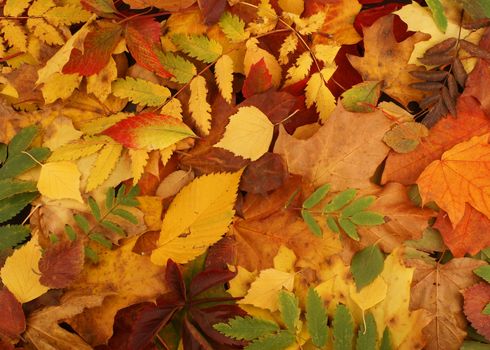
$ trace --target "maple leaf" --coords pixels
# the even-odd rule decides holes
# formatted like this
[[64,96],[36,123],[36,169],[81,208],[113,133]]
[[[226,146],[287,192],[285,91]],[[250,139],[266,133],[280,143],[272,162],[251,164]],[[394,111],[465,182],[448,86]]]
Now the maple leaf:
[[378,19],[371,27],[364,29],[365,54],[363,58],[350,55],[347,56],[352,65],[362,76],[365,81],[383,81],[382,90],[406,106],[410,101],[414,100],[418,101],[425,96],[423,92],[410,87],[409,84],[414,83],[418,81],[408,72],[419,69],[414,65],[407,62],[415,44],[427,37],[419,32],[399,43],[397,42],[393,33],[393,24],[394,16],[390,15]]
[[489,302],[490,304],[490,285],[486,283],[480,283],[468,288],[463,291],[464,301],[464,312],[468,319],[476,330],[488,340],[490,337],[490,315],[483,315],[482,311]]

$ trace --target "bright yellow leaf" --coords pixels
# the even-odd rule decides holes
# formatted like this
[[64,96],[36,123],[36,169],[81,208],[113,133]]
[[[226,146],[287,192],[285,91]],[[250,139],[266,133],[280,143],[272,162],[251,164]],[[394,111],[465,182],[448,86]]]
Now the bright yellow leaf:
[[231,103],[233,88],[232,84],[233,82],[233,61],[230,56],[226,55],[222,55],[218,60],[215,65],[215,77],[220,91],[224,99],[229,103]]
[[103,184],[117,164],[123,148],[121,144],[107,144],[100,152],[92,168],[89,176],[87,182],[86,191],[89,192]]
[[47,104],[55,102],[59,98],[63,99],[63,100],[71,96],[73,92],[79,85],[82,79],[81,75],[75,74],[68,74],[54,73],[47,82],[45,82],[41,90],[46,103]]
[[129,155],[131,159],[131,171],[133,179],[133,183],[137,183],[140,179],[144,171],[144,169],[147,163],[149,158],[148,151],[144,150],[133,149],[129,149]]
[[53,162],[58,161],[65,161],[76,160],[80,158],[86,157],[98,151],[103,147],[105,143],[97,139],[88,138],[82,141],[66,144],[56,149],[51,155],[47,161]]
[[182,120],[182,115],[183,111],[181,101],[176,98],[172,98],[171,100],[167,101],[165,105],[161,108],[160,113],[160,114],[167,115],[171,116],[180,120]]
[[87,93],[92,94],[96,97],[101,101],[105,101],[107,97],[111,92],[112,87],[112,83],[117,77],[117,67],[115,62],[113,58],[111,57],[108,64],[98,73],[87,77]]
[[293,13],[299,16],[301,15],[304,9],[304,0],[278,0],[278,3],[280,7],[284,12],[288,12]]
[[184,263],[193,259],[204,252],[211,245],[218,241],[227,230],[234,215],[234,205],[239,182],[242,171],[232,173],[219,173],[202,176],[196,179],[180,191],[171,203],[163,221],[160,236],[157,244],[158,248],[154,250],[151,256],[152,262],[158,265],[165,265],[169,257],[179,263]]
[[289,60],[288,55],[294,51],[296,50],[299,41],[297,35],[294,33],[290,33],[283,42],[279,50],[279,56],[278,60],[280,64],[284,65],[288,64]]
[[17,21],[1,20],[0,23],[1,28],[0,31],[3,35],[6,41],[17,50],[24,52],[27,50],[27,35],[23,27],[19,25]]
[[198,75],[190,82],[190,87],[189,110],[200,131],[205,135],[209,134],[209,131],[211,127],[211,107],[207,101],[207,92],[206,81],[203,76]]
[[3,15],[5,16],[9,16],[16,17],[22,14],[29,5],[29,4],[31,0],[6,0],[6,2],[4,2]]
[[50,289],[39,282],[40,275],[38,267],[39,260],[41,259],[41,248],[38,243],[38,235],[34,234],[30,241],[14,252],[6,261],[3,267],[0,271],[0,276],[3,283],[16,298],[19,302],[24,303],[28,302],[46,293]]
[[72,199],[83,202],[80,192],[80,176],[81,174],[75,163],[68,161],[60,161],[58,162],[52,162],[44,164],[41,169],[37,186],[38,189],[41,194],[51,199]]
[[64,116],[60,116],[53,121],[46,129],[43,146],[49,148],[53,151],[66,144],[72,141],[79,139],[83,134],[79,131],[74,128],[72,120]]
[[227,126],[223,138],[214,146],[226,149],[244,158],[256,160],[268,151],[272,139],[274,126],[269,120],[265,114],[257,108],[253,106],[240,107],[237,113],[230,117],[230,121]]
[[40,18],[29,18],[27,21],[27,27],[29,31],[33,33],[35,37],[39,38],[43,42],[47,43],[49,45],[62,45],[65,40],[58,30],[53,26],[45,21],[44,19]]
[[386,283],[382,278],[378,276],[375,280],[368,285],[364,287],[358,292],[356,286],[353,284],[351,284],[349,289],[351,298],[359,307],[363,312],[369,309],[385,299],[386,297],[388,287]]
[[326,83],[333,74],[336,69],[336,67],[329,66],[321,70],[321,72],[314,73],[309,80],[305,89],[306,99],[306,104],[309,108],[314,104],[316,105],[316,109],[320,116],[320,119],[324,122],[326,121],[335,108],[335,98],[326,85]]
[[287,86],[298,82],[302,80],[308,76],[311,67],[313,63],[313,59],[308,51],[303,52],[297,59],[294,65],[289,68],[287,74],[287,80],[284,85]]
[[296,256],[293,250],[290,249],[283,245],[281,245],[278,252],[273,260],[273,264],[275,269],[285,272],[289,272],[293,273],[296,260]]

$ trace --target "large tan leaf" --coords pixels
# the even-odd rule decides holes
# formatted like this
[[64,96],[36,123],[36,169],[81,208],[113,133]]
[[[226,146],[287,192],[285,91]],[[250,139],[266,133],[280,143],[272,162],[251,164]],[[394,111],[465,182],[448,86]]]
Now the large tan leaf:
[[284,157],[291,173],[302,175],[305,179],[317,187],[326,183],[332,183],[331,191],[339,191],[349,188],[366,188],[371,186],[369,179],[386,156],[389,149],[382,141],[384,134],[390,127],[391,123],[381,111],[370,113],[354,113],[346,111],[340,103],[325,124],[317,133],[307,140],[299,140],[290,135],[281,127],[274,151]]

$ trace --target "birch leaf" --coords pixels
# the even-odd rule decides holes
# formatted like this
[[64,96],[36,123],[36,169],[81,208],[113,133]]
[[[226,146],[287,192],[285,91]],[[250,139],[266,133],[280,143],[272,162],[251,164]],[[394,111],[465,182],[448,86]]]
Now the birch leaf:
[[42,165],[37,186],[38,189],[41,194],[51,199],[73,199],[83,203],[83,200],[80,193],[80,178],[81,174],[75,163],[67,161],[61,161],[57,162],[52,162]]

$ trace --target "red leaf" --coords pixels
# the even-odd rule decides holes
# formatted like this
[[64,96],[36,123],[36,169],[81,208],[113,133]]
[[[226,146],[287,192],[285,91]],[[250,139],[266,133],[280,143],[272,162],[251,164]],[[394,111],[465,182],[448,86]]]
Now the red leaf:
[[185,302],[186,298],[186,289],[182,274],[179,265],[172,260],[168,259],[166,267],[165,279],[171,289],[178,295],[181,300]]
[[266,92],[252,96],[237,106],[239,107],[250,106],[254,106],[260,109],[263,113],[267,115],[269,119],[272,123],[280,123],[287,118],[289,114],[296,102],[296,98],[287,92],[279,92],[272,90],[265,91]]
[[244,82],[242,89],[242,93],[245,98],[248,98],[253,95],[267,91],[268,89],[272,87],[272,76],[269,72],[265,63],[265,61],[263,58],[257,62],[252,65],[248,74]]
[[70,242],[68,241],[63,241],[50,246],[45,252],[39,263],[39,270],[41,273],[40,282],[44,285],[53,288],[66,288],[72,283],[83,269],[84,257],[83,245],[81,241]]
[[236,252],[235,245],[236,245],[234,239],[228,236],[225,236],[219,241],[210,247],[207,254],[205,264],[205,270],[218,269],[226,269],[228,264],[233,265],[236,258],[237,250]]
[[[398,10],[403,7],[403,3],[389,3],[387,4],[362,11],[357,15],[354,22],[354,26],[357,32],[361,35],[363,35],[362,28],[371,26],[375,22],[380,18]],[[409,36],[414,32],[407,32],[407,26],[397,15],[394,20],[393,27],[393,32],[397,41],[401,42]]]
[[104,68],[108,63],[112,53],[119,42],[122,31],[122,27],[119,25],[106,22],[102,22],[103,26],[99,24],[99,28],[94,29],[90,32],[87,35],[84,42],[84,49],[83,53],[78,49],[73,49],[69,60],[63,68],[62,73],[67,74],[78,73],[84,76],[88,76],[96,74]]
[[454,229],[447,214],[440,210],[434,227],[439,230],[445,243],[449,248],[455,257],[463,257],[467,253],[474,255],[483,249],[490,246],[490,235],[487,233],[490,232],[490,221],[486,216],[479,212],[468,204],[466,204],[465,209],[464,216]]
[[482,311],[489,302],[490,304],[490,284],[486,283],[480,283],[478,284],[466,289],[463,293],[464,299],[464,312],[468,319],[476,330],[488,340],[490,341],[490,315],[486,315],[482,314]]
[[203,14],[205,24],[210,25],[216,23],[219,19],[224,11],[226,6],[226,0],[198,0],[198,4],[202,14]]
[[163,78],[171,78],[173,75],[165,69],[158,58],[157,53],[159,49],[161,31],[159,23],[154,18],[146,17],[140,17],[128,22],[126,29],[126,41],[128,49],[133,57],[139,65],[153,72]]
[[0,339],[3,334],[9,338],[14,339],[19,337],[21,333],[25,332],[26,326],[26,322],[24,314],[21,303],[17,301],[14,295],[5,287],[0,291]]
[[286,164],[280,155],[268,152],[260,158],[249,165],[243,173],[240,184],[240,189],[250,193],[258,193],[265,194],[282,186],[288,175]]
[[187,317],[184,318],[182,341],[183,339],[184,350],[213,350],[213,348],[205,338],[193,324],[189,321]]
[[236,272],[234,272],[227,270],[205,270],[196,275],[192,280],[190,284],[190,297],[193,298],[199,294],[210,288],[219,284],[223,284],[227,282],[236,276]]

